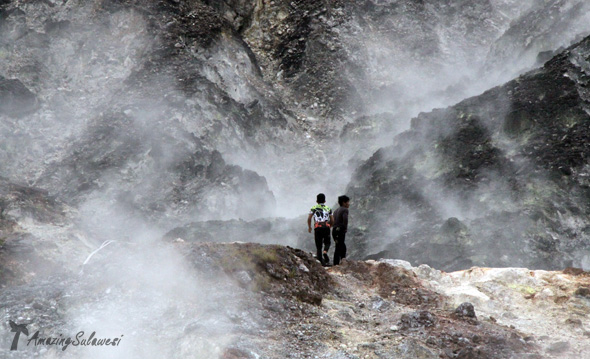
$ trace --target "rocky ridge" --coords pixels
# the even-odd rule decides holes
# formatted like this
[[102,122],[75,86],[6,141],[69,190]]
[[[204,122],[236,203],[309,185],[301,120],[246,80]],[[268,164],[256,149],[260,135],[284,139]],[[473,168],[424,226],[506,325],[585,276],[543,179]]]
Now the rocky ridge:
[[427,263],[446,270],[467,268],[473,265],[500,266],[520,265],[531,268],[564,268],[568,266],[587,266],[588,248],[585,220],[587,216],[587,127],[589,108],[587,89],[589,37],[550,60],[541,68],[451,107],[421,114],[412,120],[411,129],[395,137],[393,145],[379,150],[357,170],[347,191],[352,198],[357,198],[357,229],[362,233],[358,241],[371,240],[360,248],[373,247],[372,251],[387,250],[380,256],[401,256],[415,263]]
[[[578,358],[587,350],[589,333],[583,317],[588,314],[588,272],[572,269],[561,272],[535,271],[516,268],[493,269],[477,268],[451,273],[440,272],[425,265],[413,268],[408,262],[396,260],[372,261],[345,261],[343,265],[325,270],[309,253],[287,247],[242,243],[189,243],[178,239],[153,246],[174,259],[176,279],[171,279],[167,261],[153,261],[153,253],[138,250],[133,244],[118,243],[104,248],[87,263],[79,276],[58,277],[6,289],[0,294],[7,318],[29,323],[29,333],[39,330],[44,337],[84,330],[99,330],[98,335],[125,334],[120,348],[108,348],[111,357],[169,355],[185,355],[228,358],[476,358]],[[17,358],[40,354],[44,357],[93,357],[106,353],[99,348],[70,346],[64,351],[55,346],[26,346],[26,338],[21,339],[18,351],[7,351],[10,334],[1,337],[0,349],[6,357]],[[129,301],[141,300],[141,308],[130,306],[116,318],[100,314],[107,310],[112,313]],[[151,320],[142,320],[142,311],[149,311]],[[122,261],[131,261],[132,266],[120,267]],[[148,338],[158,335],[157,346]]]

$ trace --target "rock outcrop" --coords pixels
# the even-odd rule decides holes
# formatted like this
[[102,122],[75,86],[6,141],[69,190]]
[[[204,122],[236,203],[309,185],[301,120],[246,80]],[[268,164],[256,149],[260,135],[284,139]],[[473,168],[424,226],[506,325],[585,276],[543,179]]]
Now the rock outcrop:
[[8,181],[4,178],[0,178],[0,285],[3,289],[9,286],[27,283],[36,280],[46,279],[50,276],[59,273],[75,271],[77,267],[76,261],[83,262],[83,257],[89,253],[94,244],[87,238],[84,233],[76,229],[72,219],[76,217],[76,211],[41,189]]
[[[499,38],[495,42],[487,56],[487,63],[488,69],[502,67],[502,63],[508,62],[521,65],[514,68],[526,69],[532,65],[521,66],[526,63],[532,64],[535,59],[538,67],[562,50],[580,41],[590,34],[587,24],[590,19],[588,2],[577,0],[536,1],[531,9],[525,14],[514,21],[506,32]],[[507,71],[499,76],[506,81],[518,75],[519,71],[515,72]]]
[[[522,268],[472,268],[466,271],[445,273],[423,265],[415,267],[404,261],[350,261],[326,270],[309,253],[287,247],[246,243],[194,243],[173,240],[151,243],[151,250],[145,250],[132,243],[117,242],[99,251],[87,263],[79,276],[55,277],[5,289],[0,294],[6,318],[28,325],[29,337],[23,335],[18,350],[9,354],[16,359],[38,355],[64,358],[91,357],[102,348],[90,346],[36,345],[26,341],[38,330],[41,338],[73,336],[81,330],[94,331],[97,338],[122,337],[120,346],[109,348],[111,357],[153,357],[161,354],[218,358],[392,358],[580,358],[588,348],[588,329],[583,319],[590,309],[583,289],[590,285],[586,272],[572,268],[562,272],[534,271]],[[12,336],[5,322],[0,328],[0,353],[7,354]]]
[[534,268],[561,268],[587,265],[590,243],[586,232],[587,200],[588,196],[586,159],[588,155],[587,141],[590,104],[586,86],[589,74],[590,37],[585,39],[546,63],[544,67],[449,108],[421,114],[412,120],[411,129],[397,136],[393,145],[379,150],[356,171],[348,190],[349,195],[356,200],[356,225],[362,234],[358,238],[375,251],[386,249],[382,256],[401,256],[417,263],[428,263],[438,268],[449,269],[467,268],[473,265],[505,266],[518,265]]

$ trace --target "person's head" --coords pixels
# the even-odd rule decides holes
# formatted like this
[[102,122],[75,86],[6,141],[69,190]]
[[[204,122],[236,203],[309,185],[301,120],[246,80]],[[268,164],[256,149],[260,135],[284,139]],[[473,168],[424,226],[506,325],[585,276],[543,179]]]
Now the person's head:
[[348,196],[344,195],[338,197],[338,202],[341,207],[348,207],[350,199]]
[[317,200],[316,200],[318,204],[322,204],[326,202],[325,195],[323,193],[319,193],[317,196]]

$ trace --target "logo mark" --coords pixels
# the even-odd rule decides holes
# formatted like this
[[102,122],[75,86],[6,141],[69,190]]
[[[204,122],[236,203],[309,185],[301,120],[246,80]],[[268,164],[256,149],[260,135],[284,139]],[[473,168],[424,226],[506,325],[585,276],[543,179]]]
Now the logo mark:
[[17,324],[11,320],[9,320],[9,323],[11,327],[11,331],[16,333],[15,334],[10,350],[17,350],[17,347],[19,339],[21,333],[23,333],[28,336],[29,334],[25,324]]

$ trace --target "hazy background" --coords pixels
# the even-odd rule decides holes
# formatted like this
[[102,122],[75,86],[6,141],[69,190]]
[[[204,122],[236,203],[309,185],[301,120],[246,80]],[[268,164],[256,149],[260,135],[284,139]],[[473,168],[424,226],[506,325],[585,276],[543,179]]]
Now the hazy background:
[[[420,113],[454,104],[543,64],[542,51],[552,52],[590,33],[590,3],[572,0],[488,1],[368,1],[330,5],[302,2],[288,13],[289,1],[275,1],[274,6],[248,6],[232,0],[207,7],[201,1],[159,5],[141,1],[130,2],[70,0],[66,2],[9,2],[3,5],[0,21],[0,77],[19,80],[30,100],[22,113],[0,112],[0,175],[11,181],[41,188],[68,206],[66,229],[80,231],[78,236],[68,236],[54,224],[14,212],[10,214],[35,238],[58,243],[74,270],[105,240],[116,241],[91,258],[106,267],[84,268],[81,285],[63,295],[86,300],[65,305],[61,314],[68,328],[96,330],[100,336],[124,336],[125,350],[87,350],[86,358],[155,357],[163,354],[214,357],[233,339],[230,317],[240,310],[240,294],[224,292],[224,278],[205,278],[179,253],[158,241],[170,229],[196,221],[283,217],[294,218],[306,214],[319,192],[325,193],[331,206],[348,186],[355,169],[381,147],[394,144],[393,137],[409,129],[411,119]],[[468,195],[427,180],[444,169],[444,158],[426,156],[411,164],[415,171],[409,179],[429,205],[415,210],[401,197],[396,211],[380,213],[385,221],[394,218],[385,237],[397,237],[428,218],[474,220],[482,212],[512,209],[511,184],[504,182],[503,172],[487,172],[488,181]],[[211,331],[162,348],[163,336],[173,342],[194,322]],[[428,142],[418,136],[396,146],[392,160]],[[492,141],[508,154],[514,146],[508,138],[498,137]],[[366,250],[372,253],[383,249],[388,243],[374,241]],[[276,243],[292,244],[296,238],[274,238]],[[277,35],[285,22],[291,27],[283,30],[290,36]],[[272,242],[273,237],[250,238],[254,241]],[[353,217],[356,204],[365,199],[353,197]],[[73,357],[79,353],[71,348],[64,353]],[[233,8],[232,12],[216,12],[212,9]],[[450,129],[437,128],[439,135]]]

